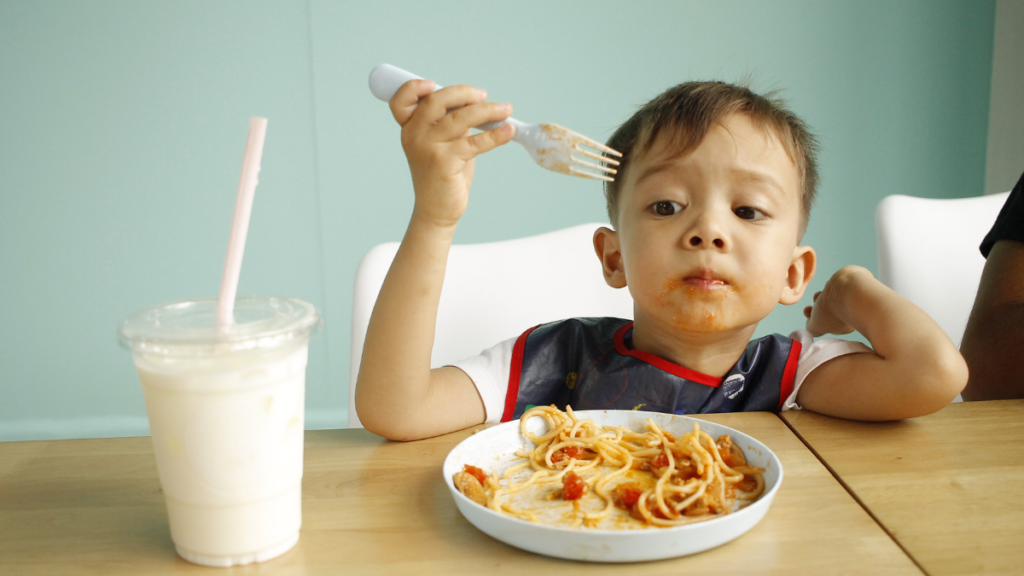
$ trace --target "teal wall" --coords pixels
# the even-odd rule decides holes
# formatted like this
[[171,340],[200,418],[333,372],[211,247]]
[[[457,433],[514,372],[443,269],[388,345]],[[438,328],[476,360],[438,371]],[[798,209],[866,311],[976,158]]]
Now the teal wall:
[[[300,297],[321,309],[326,327],[313,340],[308,378],[308,428],[340,427],[346,424],[351,286],[357,261],[372,245],[401,238],[413,201],[398,131],[385,104],[374,100],[366,86],[367,73],[377,62],[393,63],[446,84],[472,83],[487,89],[494,100],[513,102],[518,120],[558,123],[603,141],[639,104],[681,80],[752,78],[755,89],[783,89],[793,108],[813,126],[823,142],[821,195],[805,239],[822,257],[817,290],[831,271],[851,262],[876,269],[873,208],[888,193],[949,198],[983,193],[995,2],[982,1],[560,2],[335,2],[319,1],[243,2],[0,1],[0,440],[145,434],[145,411],[129,353],[116,345],[115,325],[131,311],[169,300],[217,294],[249,116],[270,118],[266,144],[239,291]],[[599,185],[539,170],[514,143],[480,159],[468,212],[460,225],[457,242],[498,241],[605,218]],[[800,324],[802,304],[773,312],[758,332],[789,331]]]

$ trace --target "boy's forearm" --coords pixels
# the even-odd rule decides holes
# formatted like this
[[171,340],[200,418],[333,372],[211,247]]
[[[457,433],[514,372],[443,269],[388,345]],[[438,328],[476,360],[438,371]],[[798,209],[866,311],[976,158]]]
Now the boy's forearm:
[[392,422],[414,412],[430,393],[430,362],[438,308],[448,255],[455,229],[455,225],[443,226],[414,214],[383,284],[372,313],[366,335],[356,391],[356,402],[360,419],[367,428],[372,430],[384,421]]

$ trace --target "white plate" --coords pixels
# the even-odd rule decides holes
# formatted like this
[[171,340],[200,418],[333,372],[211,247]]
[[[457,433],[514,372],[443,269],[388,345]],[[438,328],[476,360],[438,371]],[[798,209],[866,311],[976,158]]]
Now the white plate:
[[[698,421],[701,429],[715,438],[723,434],[730,435],[734,443],[743,450],[750,465],[764,468],[765,492],[757,501],[737,511],[719,518],[678,527],[619,530],[572,528],[535,523],[497,513],[470,500],[456,489],[451,478],[467,463],[489,471],[502,470],[516,458],[515,451],[533,444],[521,436],[517,420],[495,426],[475,434],[463,441],[450,452],[443,465],[443,476],[459,510],[468,521],[485,533],[500,541],[531,552],[566,559],[599,562],[624,562],[649,561],[688,555],[716,547],[739,537],[759,522],[768,510],[783,478],[781,462],[765,445],[743,433],[712,422]],[[625,426],[636,431],[643,431],[648,417],[664,429],[676,435],[692,431],[694,419],[670,414],[633,411],[576,411],[579,417],[592,419],[600,426]],[[530,432],[541,433],[548,426],[543,418],[533,418],[529,423]]]

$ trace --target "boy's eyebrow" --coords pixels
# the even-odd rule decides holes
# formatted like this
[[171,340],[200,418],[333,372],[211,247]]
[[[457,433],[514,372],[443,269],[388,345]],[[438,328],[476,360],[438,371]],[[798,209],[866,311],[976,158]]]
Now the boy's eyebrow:
[[733,168],[729,170],[738,180],[762,184],[764,184],[770,189],[776,192],[781,196],[786,197],[785,190],[779,182],[770,174],[763,172],[738,168]]
[[639,186],[644,180],[665,169],[665,168],[674,164],[673,159],[668,159],[654,164],[645,168],[633,184],[634,187]]
[[[739,168],[731,168],[730,171],[737,180],[762,184],[783,197],[786,197],[785,190],[782,186],[772,175],[763,172]],[[669,159],[646,167],[634,183],[634,187],[638,186],[646,179],[674,164],[673,160]]]

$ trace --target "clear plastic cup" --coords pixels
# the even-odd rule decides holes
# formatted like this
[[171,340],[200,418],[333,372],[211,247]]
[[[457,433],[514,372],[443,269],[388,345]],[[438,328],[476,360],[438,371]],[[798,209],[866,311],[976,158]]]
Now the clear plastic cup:
[[122,343],[131,349],[144,394],[160,481],[165,495],[172,538],[179,556],[198,564],[224,567],[268,560],[286,552],[298,541],[301,518],[301,483],[303,468],[305,375],[309,337],[320,326],[320,317],[314,306],[300,300],[269,297],[238,297],[234,309],[236,324],[225,330],[216,328],[217,299],[185,301],[158,306],[132,315],[121,323],[119,333]]

